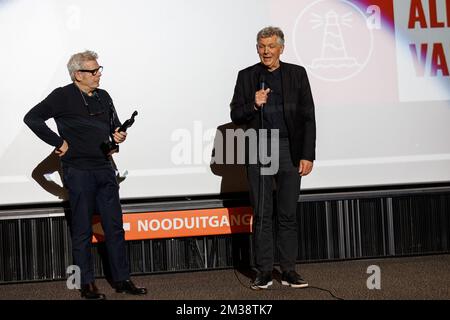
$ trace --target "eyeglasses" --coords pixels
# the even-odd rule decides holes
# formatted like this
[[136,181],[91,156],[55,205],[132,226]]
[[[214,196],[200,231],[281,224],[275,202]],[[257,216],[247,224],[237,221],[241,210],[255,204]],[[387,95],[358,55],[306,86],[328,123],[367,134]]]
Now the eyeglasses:
[[80,70],[77,71],[81,72],[86,72],[91,73],[92,76],[94,76],[99,72],[101,73],[103,69],[103,66],[99,66],[98,68],[91,70],[86,70],[84,69]]
[[105,113],[105,110],[100,110],[96,112],[92,112],[90,108],[89,104],[86,105],[89,115],[90,116],[97,116]]

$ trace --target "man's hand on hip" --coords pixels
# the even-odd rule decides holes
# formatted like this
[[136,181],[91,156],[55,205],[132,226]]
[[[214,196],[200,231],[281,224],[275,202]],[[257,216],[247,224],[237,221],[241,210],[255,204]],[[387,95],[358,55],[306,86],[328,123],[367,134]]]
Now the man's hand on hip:
[[313,162],[308,160],[300,160],[299,165],[299,172],[300,176],[305,176],[309,174],[312,171],[313,167]]
[[65,155],[69,148],[68,144],[64,139],[62,146],[57,149],[55,149],[55,153],[60,157],[63,157]]

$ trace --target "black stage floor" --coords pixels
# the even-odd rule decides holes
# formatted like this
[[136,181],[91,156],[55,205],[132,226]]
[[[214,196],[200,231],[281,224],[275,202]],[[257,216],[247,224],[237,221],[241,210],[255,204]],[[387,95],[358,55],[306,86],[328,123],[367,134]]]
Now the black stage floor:
[[[285,287],[280,284],[278,271],[274,271],[274,283],[271,289],[254,291],[250,287],[251,272],[232,269],[223,270],[177,273],[156,274],[132,277],[137,285],[147,286],[149,293],[145,296],[136,297],[115,293],[105,279],[98,279],[97,284],[101,291],[106,294],[108,300],[179,300],[239,300],[333,300],[337,299],[352,300],[412,300],[450,300],[450,254],[409,257],[374,259],[298,264],[296,269],[309,283],[310,287],[305,289],[296,289]],[[51,282],[41,282],[0,285],[0,300],[76,300],[81,298],[77,290],[68,290],[65,281],[55,281]],[[367,279],[372,275],[367,273],[370,265],[377,265],[380,269],[380,289],[367,289]]]

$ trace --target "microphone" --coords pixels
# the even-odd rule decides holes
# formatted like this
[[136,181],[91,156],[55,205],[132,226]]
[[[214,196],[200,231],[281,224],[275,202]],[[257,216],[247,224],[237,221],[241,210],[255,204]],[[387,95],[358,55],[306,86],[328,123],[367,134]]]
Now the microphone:
[[[260,90],[265,90],[266,88],[265,76],[264,74],[260,74]],[[261,128],[262,130],[264,128],[263,111],[265,104],[261,104],[260,109],[259,107],[260,112],[260,116]]]
[[[260,76],[260,90],[265,90],[266,88],[265,76],[262,73]],[[265,104],[262,104],[260,108],[262,111],[262,107],[263,108]]]
[[266,88],[265,76],[263,75],[261,75],[260,78],[260,88],[261,90],[265,90]]

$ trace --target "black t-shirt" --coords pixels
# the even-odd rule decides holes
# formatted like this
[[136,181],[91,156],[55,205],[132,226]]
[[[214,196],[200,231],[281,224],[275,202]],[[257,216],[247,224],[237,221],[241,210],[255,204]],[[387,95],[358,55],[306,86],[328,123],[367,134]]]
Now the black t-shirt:
[[288,131],[284,116],[282,87],[281,68],[277,68],[277,69],[271,72],[265,69],[263,71],[266,84],[266,88],[270,88],[271,90],[268,96],[268,99],[263,111],[264,121],[264,127],[268,129],[279,129],[279,134],[280,138],[288,138]]

